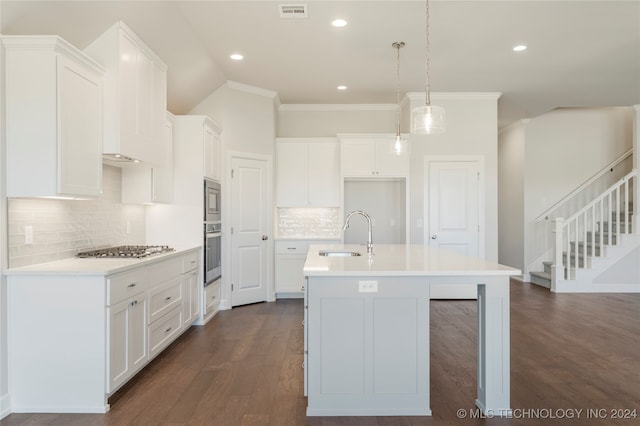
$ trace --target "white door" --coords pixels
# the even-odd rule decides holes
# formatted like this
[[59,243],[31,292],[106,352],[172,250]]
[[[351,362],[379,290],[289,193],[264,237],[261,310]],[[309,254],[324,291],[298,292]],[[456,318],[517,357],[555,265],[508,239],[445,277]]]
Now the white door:
[[268,292],[268,208],[268,170],[267,161],[263,160],[240,158],[233,158],[232,162],[231,207],[231,264],[232,306],[236,306],[251,303],[266,301]]
[[[428,226],[424,243],[446,250],[455,252],[467,256],[478,257],[480,253],[480,161],[447,161],[435,160],[427,162],[428,168],[428,196],[427,202]],[[431,291],[431,298],[442,299],[477,298],[476,285],[449,286],[433,287]]]

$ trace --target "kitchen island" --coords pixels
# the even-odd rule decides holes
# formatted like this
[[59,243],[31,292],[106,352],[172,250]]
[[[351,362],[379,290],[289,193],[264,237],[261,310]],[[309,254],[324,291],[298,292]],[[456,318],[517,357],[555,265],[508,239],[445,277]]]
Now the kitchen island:
[[509,276],[521,274],[519,270],[481,259],[469,257],[423,245],[375,245],[371,255],[367,253],[366,247],[357,245],[310,245],[304,267],[306,279],[305,294],[305,394],[308,398],[307,416],[332,416],[430,415],[429,342],[429,293],[431,284],[459,285],[474,284],[478,289],[478,310],[477,405],[485,414],[506,415],[510,410]]

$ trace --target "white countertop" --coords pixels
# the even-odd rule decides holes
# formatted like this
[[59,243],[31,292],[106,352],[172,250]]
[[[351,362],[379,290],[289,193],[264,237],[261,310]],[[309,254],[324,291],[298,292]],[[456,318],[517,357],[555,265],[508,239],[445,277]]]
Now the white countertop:
[[[424,245],[386,244],[373,244],[373,255],[368,255],[365,245],[319,244],[309,246],[304,268],[304,276],[470,276],[521,275],[520,270],[475,257],[470,257]],[[361,256],[342,257],[320,256],[319,250],[346,250],[360,252]]]
[[197,247],[179,248],[171,252],[158,254],[138,259],[134,258],[123,259],[119,258],[115,259],[99,258],[70,258],[52,262],[31,265],[23,267],[7,269],[3,271],[4,275],[68,275],[72,276],[89,275],[109,275],[126,271],[126,270],[148,265],[161,260],[165,260],[172,257],[182,255],[192,250],[201,248]]

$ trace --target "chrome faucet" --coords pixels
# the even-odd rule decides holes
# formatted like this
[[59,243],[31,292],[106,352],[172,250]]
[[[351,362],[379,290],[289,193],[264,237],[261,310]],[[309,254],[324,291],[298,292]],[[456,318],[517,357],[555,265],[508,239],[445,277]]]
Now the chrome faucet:
[[345,220],[345,223],[342,230],[344,231],[349,228],[349,221],[351,217],[355,214],[361,215],[367,219],[368,225],[368,230],[367,253],[369,254],[373,254],[372,233],[372,221],[370,216],[365,212],[360,210],[356,210],[349,213]]

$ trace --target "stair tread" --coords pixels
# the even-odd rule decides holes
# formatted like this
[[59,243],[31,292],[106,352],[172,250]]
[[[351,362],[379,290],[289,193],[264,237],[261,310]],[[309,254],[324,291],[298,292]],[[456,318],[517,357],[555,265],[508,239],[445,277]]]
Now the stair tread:
[[552,274],[541,271],[533,271],[529,274],[532,275],[542,278],[546,279],[551,280],[551,275]]

